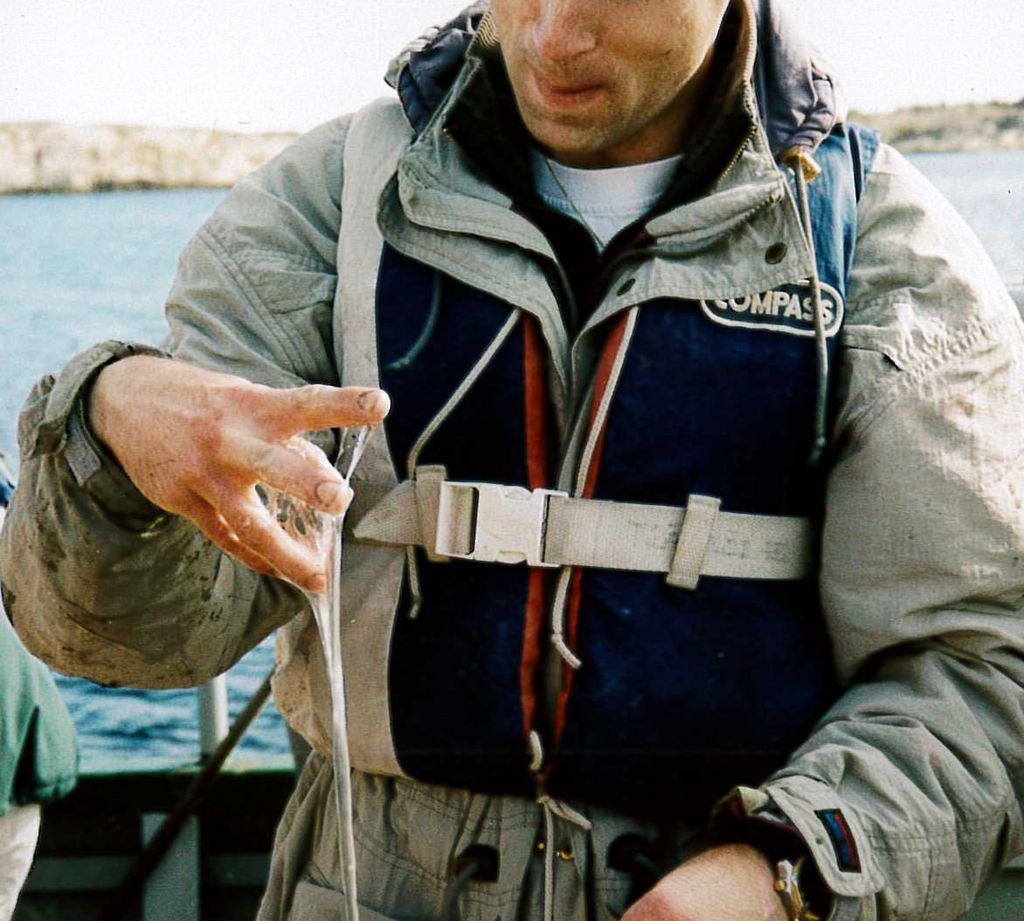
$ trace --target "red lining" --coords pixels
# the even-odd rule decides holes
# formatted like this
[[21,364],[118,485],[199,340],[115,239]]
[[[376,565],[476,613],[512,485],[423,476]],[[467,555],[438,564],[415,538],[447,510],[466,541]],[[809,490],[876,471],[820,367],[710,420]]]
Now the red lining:
[[[535,318],[524,314],[522,326],[523,346],[525,443],[528,484],[532,490],[547,485],[546,405],[544,357]],[[523,643],[519,673],[524,738],[528,737],[533,727],[537,705],[536,677],[540,659],[545,606],[544,589],[544,571],[540,569],[529,569]]]

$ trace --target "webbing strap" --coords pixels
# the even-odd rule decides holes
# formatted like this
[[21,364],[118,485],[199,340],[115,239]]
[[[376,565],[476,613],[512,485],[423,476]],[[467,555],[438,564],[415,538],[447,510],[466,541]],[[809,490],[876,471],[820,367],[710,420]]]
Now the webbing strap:
[[684,517],[667,582],[676,587],[692,590],[696,588],[703,570],[704,562],[713,537],[721,504],[719,499],[705,496],[691,495],[688,499]]
[[[539,546],[539,559],[530,559],[531,564],[549,567],[577,566],[670,574],[670,582],[681,587],[694,587],[699,576],[776,580],[806,579],[816,574],[816,530],[809,519],[724,512],[717,510],[717,500],[693,496],[689,517],[686,508],[577,498],[546,492],[539,520],[519,511],[537,507],[536,497],[519,487],[498,487],[491,484],[439,482],[435,477],[392,485],[359,483],[349,517],[352,539],[369,543],[428,547],[436,553],[440,544],[457,550],[448,557],[505,562],[526,561],[530,547]],[[454,499],[446,504],[440,543],[436,511],[446,488]],[[503,491],[509,503],[517,503],[515,512],[503,514],[493,491]],[[486,535],[487,556],[473,555],[481,535]],[[488,502],[467,501],[474,491],[488,491]],[[496,558],[491,552],[498,539],[506,551]]]
[[[341,219],[337,253],[338,279],[333,312],[333,341],[343,386],[379,387],[376,317],[376,289],[384,243],[376,218],[381,194],[396,173],[398,161],[411,140],[411,130],[397,102],[381,101],[364,108],[352,118],[345,140]],[[341,629],[345,678],[350,688],[360,689],[348,699],[348,734],[352,761],[362,770],[386,775],[402,773],[395,750],[388,693],[388,668],[394,619],[360,617],[364,610],[396,612],[401,596],[404,564],[402,551],[368,552],[368,548],[353,547],[342,558]],[[355,476],[394,487],[398,478],[389,450],[385,421],[383,430],[367,442],[366,451]],[[298,632],[294,642],[299,662],[306,654]],[[308,670],[315,674],[319,666],[311,665]],[[318,692],[314,681],[313,700]]]
[[[686,518],[686,508],[555,497],[550,503],[544,561],[562,565],[670,573]],[[815,532],[809,519],[718,512],[700,568],[700,575],[740,578],[785,580],[805,578],[814,574],[815,554]]]

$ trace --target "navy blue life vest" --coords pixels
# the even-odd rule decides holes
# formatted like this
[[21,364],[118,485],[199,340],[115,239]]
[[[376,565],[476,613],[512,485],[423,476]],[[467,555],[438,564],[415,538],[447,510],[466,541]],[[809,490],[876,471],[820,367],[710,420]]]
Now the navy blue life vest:
[[[839,694],[815,580],[763,581],[703,577],[693,592],[669,586],[662,575],[591,569],[573,573],[566,637],[584,666],[566,678],[544,776],[546,788],[556,796],[642,809],[701,810],[736,783],[757,784],[796,747]],[[823,476],[808,465],[814,434],[816,362],[808,289],[792,288],[722,301],[654,300],[641,305],[605,428],[601,451],[586,494],[600,499],[681,506],[691,493],[721,497],[723,511],[822,518]],[[394,742],[401,768],[420,780],[493,792],[531,794],[537,781],[529,771],[528,733],[536,723],[538,664],[547,638],[544,572],[519,566],[457,561],[432,563],[418,550],[423,602],[416,620],[399,614],[393,636],[389,686]],[[516,309],[384,246],[376,297],[381,384],[394,398],[386,436],[400,470],[418,438]],[[449,479],[550,487],[555,463],[548,426],[541,340],[531,317],[525,315],[472,388],[427,443],[418,463],[446,465]],[[817,259],[832,331],[838,331],[855,244],[857,204],[877,146],[876,135],[853,125],[835,129],[815,155],[824,172],[809,188]],[[614,317],[605,324],[609,340],[622,325]]]

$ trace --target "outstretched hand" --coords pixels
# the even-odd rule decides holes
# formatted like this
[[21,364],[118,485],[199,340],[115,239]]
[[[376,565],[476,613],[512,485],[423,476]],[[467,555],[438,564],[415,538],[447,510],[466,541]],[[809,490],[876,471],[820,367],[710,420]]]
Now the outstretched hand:
[[316,385],[278,390],[169,359],[135,355],[105,367],[98,377],[89,398],[88,417],[93,433],[111,452],[140,492],[158,507],[191,520],[215,545],[257,572],[281,577],[314,592],[326,584],[322,561],[287,537],[268,513],[255,490],[257,481],[278,489],[328,514],[339,514],[353,498],[349,485],[318,448],[299,436],[308,431],[379,423],[391,408],[388,396],[378,389]]
[[739,844],[730,844],[713,848],[688,861],[670,873],[623,915],[621,921],[787,921],[787,913],[780,898],[774,890],[774,873],[768,859],[752,847]]

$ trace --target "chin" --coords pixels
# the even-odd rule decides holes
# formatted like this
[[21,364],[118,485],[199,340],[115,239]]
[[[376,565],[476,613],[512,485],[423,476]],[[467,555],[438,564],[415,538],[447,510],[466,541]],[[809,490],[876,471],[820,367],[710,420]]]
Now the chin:
[[569,165],[576,159],[587,159],[599,154],[607,145],[607,140],[603,137],[603,133],[592,128],[569,128],[565,126],[554,126],[549,122],[538,124],[527,123],[527,128],[536,143],[556,159]]

